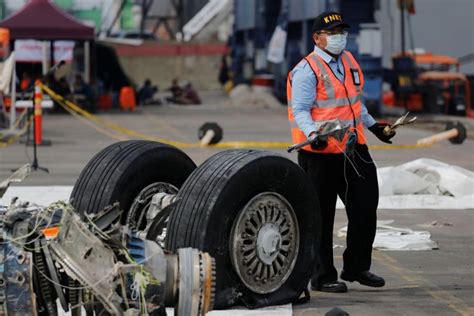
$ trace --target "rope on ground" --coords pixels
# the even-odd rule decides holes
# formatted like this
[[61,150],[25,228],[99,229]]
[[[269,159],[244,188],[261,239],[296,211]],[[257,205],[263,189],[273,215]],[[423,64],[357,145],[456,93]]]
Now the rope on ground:
[[[236,148],[251,148],[274,149],[286,149],[293,144],[287,142],[263,141],[234,141],[222,142],[212,145],[204,146],[197,142],[193,143],[175,141],[139,132],[125,127],[90,113],[74,103],[66,99],[41,83],[41,88],[55,101],[59,104],[72,115],[103,134],[114,139],[121,140],[126,140],[131,138],[135,138],[155,141],[181,148],[219,148],[223,149]],[[430,145],[406,144],[404,145],[370,145],[369,148],[373,150],[415,149],[431,147]],[[108,129],[116,132],[112,134]],[[92,121],[95,125],[87,121]]]
[[58,102],[59,105],[74,117],[84,124],[91,127],[101,133],[113,139],[119,140],[121,141],[126,140],[130,140],[127,137],[113,133],[94,124],[94,123],[75,112],[67,106],[61,102]]

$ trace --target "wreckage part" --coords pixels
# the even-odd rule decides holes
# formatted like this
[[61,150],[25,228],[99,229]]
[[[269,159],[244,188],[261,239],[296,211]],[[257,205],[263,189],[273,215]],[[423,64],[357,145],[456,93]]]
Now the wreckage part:
[[57,315],[57,311],[56,298],[53,294],[53,286],[46,277],[51,278],[48,270],[47,263],[42,251],[40,241],[38,240],[34,243],[35,247],[35,251],[33,253],[33,261],[36,269],[34,272],[37,282],[34,282],[36,296],[39,298],[37,302],[38,308],[40,312],[39,315],[50,315],[52,316]]
[[88,215],[91,220],[94,224],[97,229],[101,231],[105,231],[109,229],[112,225],[118,222],[121,216],[121,211],[119,207],[119,203],[115,203],[106,207],[106,208],[100,211],[96,214],[90,214]]
[[167,254],[166,257],[167,262],[166,267],[166,280],[165,295],[164,302],[165,306],[170,307],[174,306],[177,297],[179,281],[178,283],[179,276],[178,265],[178,256],[174,254]]
[[264,294],[276,291],[288,278],[295,264],[298,253],[299,243],[299,227],[295,212],[289,203],[282,195],[271,192],[264,192],[254,197],[242,208],[233,224],[230,243],[232,264],[239,277],[248,288],[256,293]]
[[135,262],[139,264],[143,264],[145,260],[146,256],[144,245],[144,241],[142,239],[132,235],[128,241],[128,245],[127,246],[129,255],[132,257]]
[[157,215],[153,220],[146,233],[146,239],[155,241],[157,243],[163,248],[165,247],[166,229],[169,217],[174,208],[174,204],[170,204],[160,211]]
[[207,253],[202,253],[201,260],[202,261],[201,266],[201,272],[203,275],[204,280],[203,283],[203,290],[201,306],[202,306],[202,314],[205,315],[211,310],[212,310],[214,305],[215,291],[215,260]]
[[82,293],[81,298],[80,298],[83,304],[84,309],[86,313],[86,316],[92,316],[94,315],[94,311],[95,305],[94,298],[91,292],[87,290],[83,290],[81,291]]
[[[33,285],[33,264],[32,255],[30,252],[26,252],[10,243],[6,243],[4,247],[4,281],[6,289],[5,293],[6,299],[6,305],[7,315],[37,315],[37,308]],[[20,255],[25,260],[17,260]]]
[[6,179],[0,182],[0,198],[2,198],[7,189],[11,183],[16,182],[21,182],[27,177],[28,177],[31,172],[31,167],[29,163],[28,163],[19,168],[15,171]]
[[143,265],[143,269],[139,269],[142,273],[146,284],[144,294],[148,312],[162,308],[164,308],[164,302],[166,299],[166,288],[170,282],[177,282],[173,277],[168,280],[167,269],[168,261],[161,247],[153,241],[141,239],[133,236],[129,241],[128,248],[130,256],[138,263]]
[[71,315],[74,316],[80,316],[81,314],[81,308],[79,305],[81,301],[81,290],[77,288],[81,287],[80,286],[80,283],[76,280],[74,280],[68,277],[67,281],[67,285],[69,289],[68,292],[68,299],[69,303],[71,306]]
[[69,309],[69,307],[64,294],[59,278],[57,270],[55,266],[48,246],[46,240],[41,240],[40,245],[43,251],[44,256],[46,263],[48,269],[49,275],[54,282],[53,285],[55,289],[56,294],[60,302],[62,308],[66,313]]
[[[103,244],[101,240],[94,235],[80,219],[78,215],[71,213],[65,213],[62,218],[60,234],[56,242],[52,242],[50,246],[53,257],[62,267],[70,278],[79,282],[82,288],[88,288],[100,302],[109,313],[118,314],[121,309],[120,305],[122,300],[116,292],[117,285],[116,278],[119,263],[115,263],[115,256],[113,252]],[[80,297],[80,292],[69,291],[69,295],[74,294]],[[68,302],[73,305],[72,301]]]
[[[167,226],[166,248],[171,251],[186,247],[193,247],[209,253],[216,261],[216,287],[215,308],[220,309],[240,303],[250,308],[287,303],[296,300],[308,284],[315,262],[315,244],[320,233],[319,202],[310,180],[301,168],[286,158],[265,151],[247,150],[229,150],[215,154],[195,170],[186,181],[179,193]],[[272,192],[285,199],[278,203],[289,205],[291,210],[280,212],[290,218],[293,212],[296,219],[293,223],[298,225],[299,238],[292,237],[291,243],[299,248],[294,250],[295,263],[287,266],[290,272],[281,285],[270,293],[258,293],[259,289],[245,284],[235,269],[231,259],[233,252],[236,261],[243,261],[231,242],[232,230],[240,213],[251,200],[260,194]],[[276,229],[269,227],[268,231],[270,242]],[[275,264],[273,269],[278,269],[285,266]],[[269,213],[266,220],[271,222]]]
[[212,269],[212,258],[207,254],[192,248],[180,248],[178,252],[179,286],[177,306],[175,308],[175,315],[180,316],[186,316],[190,315],[205,316],[208,311],[213,309],[211,295],[214,284]]
[[175,202],[178,191],[176,188],[173,193],[161,192],[154,195],[153,195],[150,207],[146,213],[147,222],[150,223],[157,217],[161,211]]
[[169,282],[167,278],[167,264],[168,262],[162,248],[152,241],[147,240],[143,240],[144,247],[146,258],[144,262],[144,270],[149,273],[147,277],[147,284],[144,297],[147,304],[147,309],[150,313],[154,310],[163,309],[164,305],[166,288],[167,283]]
[[178,249],[179,275],[179,289],[178,293],[179,295],[175,315],[179,316],[192,315],[201,315],[201,290],[202,290],[200,270],[200,259],[198,250],[190,248]]
[[71,203],[79,213],[95,213],[116,202],[120,202],[120,208],[124,210],[122,217],[125,221],[129,209],[135,199],[142,190],[151,184],[159,182],[168,183],[179,189],[188,176],[196,167],[193,161],[182,151],[174,147],[153,141],[132,140],[113,144],[104,149],[93,157],[82,171],[73,189],[71,196]]
[[[131,298],[134,303],[140,303],[145,306],[148,313],[153,314],[164,307],[166,287],[169,281],[167,279],[167,266],[168,262],[163,252],[162,248],[153,241],[142,239],[132,235],[127,245],[132,264],[126,264],[121,267],[122,276],[126,278],[130,275],[129,273],[133,274],[133,283],[128,277],[129,285],[126,285],[127,282],[121,282],[121,288],[133,288]],[[130,307],[125,298],[126,311]],[[126,298],[127,294],[121,296]],[[144,301],[140,299],[144,297]]]
[[140,231],[145,229],[154,217],[155,218],[164,207],[162,202],[167,202],[169,205],[170,199],[165,197],[174,196],[178,193],[178,189],[174,186],[168,183],[162,182],[157,182],[149,185],[142,190],[137,196],[133,202],[128,213],[126,223],[131,229]]

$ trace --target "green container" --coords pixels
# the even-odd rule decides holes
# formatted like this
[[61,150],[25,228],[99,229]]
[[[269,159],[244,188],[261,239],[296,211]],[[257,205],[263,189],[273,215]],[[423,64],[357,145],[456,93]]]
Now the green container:
[[74,0],[54,0],[55,4],[56,4],[61,8],[67,11],[71,11],[73,8]]
[[136,27],[133,18],[132,9],[133,5],[132,0],[127,0],[122,12],[121,21],[121,25],[122,29],[127,30],[136,29]]
[[74,16],[79,19],[83,21],[93,21],[96,27],[98,27],[101,25],[102,17],[101,10],[99,9],[92,9],[90,10],[79,10],[74,12]]

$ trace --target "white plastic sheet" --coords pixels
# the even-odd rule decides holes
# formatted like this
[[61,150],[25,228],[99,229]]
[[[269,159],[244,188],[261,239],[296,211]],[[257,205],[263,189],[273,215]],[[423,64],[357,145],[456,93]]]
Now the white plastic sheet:
[[[378,173],[379,191],[380,195],[379,202],[379,209],[474,209],[474,172],[468,170],[457,166],[447,164],[436,160],[423,158],[403,164],[399,166],[379,168]],[[339,199],[337,206],[339,209],[344,207]]]
[[[416,251],[438,249],[438,245],[435,241],[431,240],[431,234],[427,231],[416,231],[406,228],[400,228],[392,226],[393,220],[388,220],[386,221],[378,221],[377,226],[376,235],[373,246],[374,249],[390,251]],[[347,233],[347,226],[340,229],[337,234],[338,237],[346,237]]]
[[394,167],[379,168],[378,174],[381,196],[387,195],[414,194],[443,195],[456,197],[460,197],[474,194],[474,173],[466,169],[457,166],[451,165],[436,160],[423,158]]
[[273,63],[279,64],[284,61],[284,55],[286,46],[287,36],[287,32],[281,27],[277,25],[269,43],[267,56],[267,60]]
[[[286,305],[274,306],[270,306],[252,310],[245,309],[244,307],[236,307],[232,309],[226,310],[215,310],[211,311],[206,314],[208,316],[291,316],[293,313],[292,308],[292,304],[284,304]],[[174,315],[174,308],[166,308],[167,315],[170,316]]]
[[68,201],[73,187],[71,186],[10,186],[7,190],[4,195],[0,200],[0,205],[9,206],[12,198],[16,197],[22,201],[41,206],[47,206],[51,204],[60,200],[64,201]]

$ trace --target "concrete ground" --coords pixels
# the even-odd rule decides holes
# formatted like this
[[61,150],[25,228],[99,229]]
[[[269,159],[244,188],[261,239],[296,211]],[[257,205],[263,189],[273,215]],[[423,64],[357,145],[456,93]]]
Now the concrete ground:
[[[312,298],[309,303],[294,307],[294,315],[323,315],[332,308],[338,307],[354,315],[458,315],[474,315],[474,215],[473,210],[379,210],[379,220],[394,219],[394,226],[430,231],[432,238],[439,243],[439,250],[392,252],[374,251],[373,271],[385,277],[388,285],[380,289],[372,289],[349,283],[349,292],[344,294],[330,294],[311,292]],[[185,142],[196,142],[197,130],[205,121],[216,121],[224,128],[224,141],[290,141],[285,108],[235,108],[223,96],[204,95],[205,104],[199,107],[151,106],[139,108],[133,113],[114,112],[99,116],[131,129],[168,139]],[[52,141],[52,147],[38,147],[39,164],[49,169],[49,174],[39,171],[35,172],[21,185],[73,185],[83,167],[98,151],[117,140],[68,115],[45,115],[44,120],[44,138]],[[447,142],[428,148],[418,149],[372,150],[373,157],[379,166],[396,165],[419,158],[432,158],[474,170],[474,141],[468,140],[462,145],[452,145]],[[0,179],[7,177],[12,170],[32,160],[32,148],[17,143],[5,148],[0,148]],[[418,139],[429,135],[433,132],[417,128],[402,128],[394,140],[394,144],[413,144]],[[221,149],[191,148],[185,150],[198,165]],[[345,213],[338,210],[334,231],[346,225]],[[338,247],[335,251],[337,269],[341,267],[342,249]],[[287,154],[284,149],[272,150],[296,161],[296,154]],[[371,134],[367,133],[369,144],[378,145],[382,144]],[[418,226],[436,221],[439,225],[426,227]],[[334,243],[344,245],[345,241],[336,237]]]

